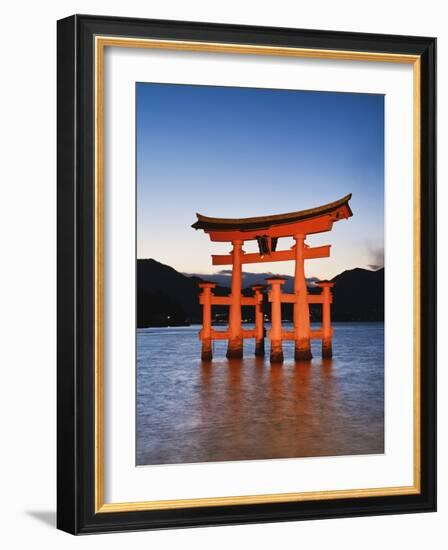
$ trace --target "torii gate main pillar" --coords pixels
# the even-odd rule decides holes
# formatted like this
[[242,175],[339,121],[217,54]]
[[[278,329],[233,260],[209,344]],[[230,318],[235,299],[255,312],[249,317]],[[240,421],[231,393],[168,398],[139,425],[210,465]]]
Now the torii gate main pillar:
[[243,358],[243,338],[241,314],[242,282],[242,249],[243,241],[239,240],[233,240],[232,260],[232,266],[231,299],[229,313],[229,335],[228,346],[226,358]]
[[310,322],[308,298],[308,294],[305,276],[304,265],[304,259],[305,239],[306,235],[299,234],[294,235],[295,245],[295,267],[294,290],[296,297],[296,301],[294,305],[294,324],[295,346],[295,360],[309,360],[312,358],[310,342]]

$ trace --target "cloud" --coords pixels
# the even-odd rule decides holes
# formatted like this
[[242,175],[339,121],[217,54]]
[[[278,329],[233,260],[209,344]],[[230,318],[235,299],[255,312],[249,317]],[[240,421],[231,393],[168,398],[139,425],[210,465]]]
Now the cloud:
[[384,267],[384,247],[375,246],[369,245],[369,253],[370,259],[369,257],[371,263],[367,264],[369,268],[375,271]]

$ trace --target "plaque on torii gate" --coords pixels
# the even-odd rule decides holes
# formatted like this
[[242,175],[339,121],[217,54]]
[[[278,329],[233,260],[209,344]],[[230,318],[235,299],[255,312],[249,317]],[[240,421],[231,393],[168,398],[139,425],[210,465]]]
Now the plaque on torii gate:
[[[197,220],[191,227],[203,230],[213,242],[228,242],[232,244],[232,251],[226,255],[212,255],[212,265],[232,265],[231,291],[229,296],[213,296],[214,283],[204,281],[199,284],[201,289],[200,302],[203,307],[203,327],[200,333],[203,360],[210,360],[212,356],[212,341],[219,339],[228,339],[227,358],[239,358],[243,356],[243,338],[256,338],[255,352],[258,356],[264,354],[264,318],[262,313],[263,287],[259,285],[253,287],[254,297],[242,296],[242,264],[284,261],[295,261],[294,284],[294,293],[284,294],[280,288],[286,280],[276,276],[266,280],[270,287],[268,296],[271,303],[270,358],[273,363],[283,361],[283,340],[295,340],[295,360],[308,360],[312,359],[310,341],[319,337],[322,341],[322,355],[327,358],[332,356],[332,334],[330,312],[332,299],[331,288],[334,284],[325,280],[317,284],[323,289],[320,295],[312,295],[308,293],[305,276],[304,263],[306,259],[330,257],[330,245],[310,247],[304,242],[308,235],[331,231],[334,222],[352,217],[352,212],[349,204],[350,194],[337,201],[306,210],[274,215],[239,219],[207,217],[197,213]],[[212,328],[212,305],[229,305],[229,322],[227,331],[217,331]],[[310,330],[309,303],[322,304],[322,330]],[[281,303],[293,303],[293,331],[282,330]],[[241,314],[243,305],[255,307],[255,330],[243,330]],[[288,250],[277,250],[278,240],[284,237],[292,237],[296,243]],[[244,241],[257,240],[260,253],[245,253],[243,249]]]

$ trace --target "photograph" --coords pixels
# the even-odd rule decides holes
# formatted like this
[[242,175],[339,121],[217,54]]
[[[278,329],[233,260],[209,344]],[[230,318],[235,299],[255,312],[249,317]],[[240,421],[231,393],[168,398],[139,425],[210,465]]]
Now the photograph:
[[384,413],[384,165],[385,103],[383,94],[178,84],[159,82],[135,82],[136,241],[136,437],[135,464],[139,467],[159,465],[383,454],[385,450]]

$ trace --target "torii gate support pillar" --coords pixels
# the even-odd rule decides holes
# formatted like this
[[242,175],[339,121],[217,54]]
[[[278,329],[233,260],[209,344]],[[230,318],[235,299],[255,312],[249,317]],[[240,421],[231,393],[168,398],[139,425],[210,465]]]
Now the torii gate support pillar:
[[331,308],[332,296],[331,289],[334,285],[334,283],[328,282],[321,282],[316,284],[322,289],[322,296],[323,300],[322,305],[322,358],[332,358],[332,338],[331,315]]
[[207,282],[203,282],[198,285],[202,290],[200,298],[203,310],[203,326],[200,333],[201,345],[201,359],[204,361],[208,361],[212,360],[212,289],[216,287],[216,283]]
[[254,285],[251,287],[254,293],[255,305],[255,356],[259,357],[263,357],[265,355],[264,334],[264,326],[263,301],[263,291],[266,287],[263,285]]
[[273,277],[266,280],[272,286],[268,296],[271,303],[271,329],[269,334],[271,347],[270,354],[270,363],[283,363],[284,357],[282,343],[282,329],[281,306],[281,285],[285,283],[285,279],[280,277]]
[[310,340],[311,333],[310,328],[310,323],[309,308],[304,266],[305,235],[299,234],[294,236],[295,242],[295,267],[294,290],[296,297],[296,301],[294,305],[294,327],[295,349],[295,360],[299,361],[312,359]]

